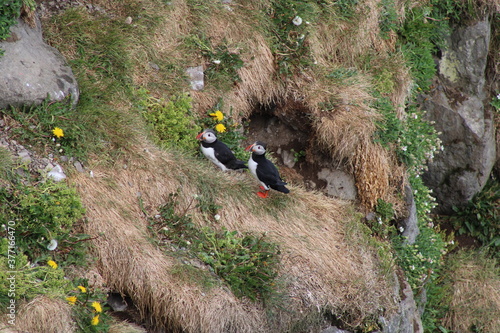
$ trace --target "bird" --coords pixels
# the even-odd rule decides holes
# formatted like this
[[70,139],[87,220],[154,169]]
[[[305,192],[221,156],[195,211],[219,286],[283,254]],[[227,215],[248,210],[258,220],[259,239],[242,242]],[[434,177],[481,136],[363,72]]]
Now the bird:
[[247,151],[251,151],[252,153],[248,161],[248,167],[251,172],[260,183],[261,184],[260,189],[265,192],[258,191],[257,195],[262,198],[267,198],[270,188],[283,193],[290,193],[289,189],[284,186],[288,183],[283,182],[275,165],[265,157],[266,149],[266,144],[257,140],[256,142],[248,146],[245,150]]
[[201,141],[200,147],[202,152],[206,157],[223,171],[232,170],[243,169],[247,169],[245,162],[237,159],[229,147],[218,139],[214,130],[210,129],[206,129],[197,135],[196,139]]

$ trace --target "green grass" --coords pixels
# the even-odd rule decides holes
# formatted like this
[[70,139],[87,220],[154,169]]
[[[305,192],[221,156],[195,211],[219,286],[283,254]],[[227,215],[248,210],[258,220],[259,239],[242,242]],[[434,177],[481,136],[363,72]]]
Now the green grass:
[[[186,207],[179,208],[178,196],[180,192],[170,194],[166,201],[159,209],[159,217],[150,218],[149,229],[158,242],[160,246],[166,244],[165,248],[167,252],[173,246],[179,249],[172,254],[178,255],[179,251],[185,252],[188,257],[193,257],[210,266],[214,273],[228,285],[236,296],[249,298],[254,301],[264,301],[271,295],[275,294],[275,280],[278,275],[278,266],[280,259],[280,251],[278,245],[268,241],[266,236],[248,233],[242,234],[236,231],[230,231],[224,228],[218,229],[211,227],[197,227],[192,221],[188,211],[197,207],[192,207],[193,201]],[[182,213],[177,213],[178,209]]]

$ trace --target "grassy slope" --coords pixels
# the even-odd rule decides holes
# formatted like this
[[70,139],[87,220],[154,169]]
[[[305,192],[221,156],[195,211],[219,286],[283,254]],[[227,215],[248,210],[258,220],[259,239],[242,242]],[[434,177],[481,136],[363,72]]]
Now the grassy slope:
[[[88,161],[95,177],[82,174],[70,179],[76,184],[88,209],[86,233],[99,236],[95,242],[95,253],[99,259],[99,271],[112,289],[131,295],[146,317],[151,315],[157,325],[196,331],[216,332],[228,329],[244,332],[287,330],[305,321],[322,322],[314,314],[319,310],[342,316],[345,323],[355,326],[376,317],[382,308],[391,313],[394,305],[390,279],[382,273],[376,249],[363,241],[359,219],[350,205],[292,186],[292,194],[286,198],[277,194],[275,199],[263,203],[253,194],[252,181],[247,175],[221,174],[207,164],[153,148],[139,133],[144,131],[136,109],[128,105],[123,92],[138,86],[146,87],[156,96],[167,96],[189,90],[182,73],[186,65],[200,65],[199,51],[200,39],[205,38],[215,45],[224,41],[232,52],[239,52],[246,65],[240,70],[241,84],[233,88],[208,83],[204,92],[192,92],[195,110],[201,114],[219,96],[224,98],[225,106],[237,109],[244,116],[248,116],[257,102],[265,104],[293,93],[292,79],[277,80],[265,25],[259,26],[270,4],[266,2],[246,2],[230,11],[217,2],[189,6],[183,1],[175,1],[169,6],[145,2],[140,9],[132,0],[121,6],[103,2],[101,6],[118,17],[111,23],[78,11],[56,18],[47,29],[49,38],[77,68],[76,72],[82,82],[83,108],[87,89],[105,89],[110,99],[102,108],[112,110],[137,124],[135,130],[121,123],[109,128],[114,147],[120,147],[122,151],[111,164],[100,165],[100,155],[93,156]],[[172,270],[178,264],[177,259],[164,255],[148,241],[147,221],[139,206],[137,192],[152,215],[168,194],[173,192],[182,185],[182,200],[186,200],[210,186],[210,194],[221,208],[222,217],[217,227],[226,227],[230,230],[265,232],[283,248],[282,277],[285,284],[283,304],[273,308],[238,300],[223,287],[215,287],[202,297],[202,286],[179,280]],[[111,52],[93,48],[88,42],[102,38],[95,27],[102,24],[111,31],[105,38],[126,45],[124,49],[118,48],[107,55],[127,68],[110,68],[115,71],[110,80],[99,66],[91,66],[96,52]],[[318,82],[309,93],[312,104],[322,86]],[[193,219],[199,226],[207,222],[202,215],[193,211]],[[132,135],[137,144],[124,145],[120,138]],[[120,23],[129,15],[138,23],[129,27]],[[151,61],[168,70],[153,71],[147,64]],[[370,112],[365,106],[360,106],[359,113]],[[342,92],[347,98],[349,91],[344,87]],[[87,95],[95,99],[97,95],[91,92]],[[351,91],[363,92],[357,87]]]
[[[194,112],[201,116],[221,98],[225,101],[222,110],[227,114],[233,108],[235,122],[249,116],[257,107],[290,99],[304,102],[310,112],[313,126],[311,130],[319,146],[336,158],[345,161],[355,175],[364,206],[371,208],[380,197],[399,205],[397,185],[405,173],[393,161],[394,157],[371,141],[377,113],[369,107],[372,87],[383,87],[394,105],[399,106],[406,100],[410,78],[395,48],[395,36],[380,37],[378,1],[367,1],[361,12],[347,20],[334,10],[321,14],[317,6],[295,8],[305,18],[321,17],[308,28],[315,65],[283,57],[283,61],[293,69],[288,75],[278,75],[272,52],[287,53],[276,49],[276,34],[270,33],[271,1],[243,1],[230,5],[231,11],[217,1],[173,1],[169,3],[130,0],[119,2],[102,0],[96,2],[106,11],[90,14],[83,10],[69,11],[44,23],[45,35],[68,59],[79,80],[82,93],[77,113],[63,116],[72,120],[62,124],[86,150],[75,149],[95,176],[74,173],[69,181],[77,187],[87,208],[86,233],[97,237],[93,242],[93,253],[98,259],[97,269],[111,289],[131,295],[142,314],[153,324],[175,330],[203,332],[235,331],[239,332],[300,331],[322,323],[322,312],[332,314],[354,328],[368,330],[382,309],[391,314],[398,295],[391,289],[393,268],[390,257],[379,258],[381,244],[367,236],[353,205],[293,186],[290,196],[277,195],[264,203],[253,194],[255,184],[248,174],[222,174],[205,161],[154,147],[136,105],[135,90],[142,86],[158,97],[169,97],[189,90],[184,71],[187,66],[208,65],[200,55],[205,47],[214,56],[219,45],[227,46],[228,54],[238,54],[245,64],[238,72],[241,81],[233,85],[231,76],[216,74],[202,92],[191,92]],[[281,279],[284,293],[272,304],[260,304],[238,299],[222,284],[207,287],[188,273],[179,275],[180,260],[161,252],[149,239],[146,214],[152,217],[168,195],[181,187],[182,191],[179,212],[188,205],[193,195],[205,194],[222,207],[219,211],[221,218],[214,226],[241,231],[265,232],[282,247]],[[191,210],[193,221],[200,226],[209,223],[207,217],[197,210]],[[355,77],[331,77],[331,73],[345,73],[346,69],[355,70]],[[395,1],[395,9],[400,17],[404,16],[403,1]],[[133,20],[131,26],[123,23],[129,15]],[[159,72],[150,66],[150,61],[160,66]]]

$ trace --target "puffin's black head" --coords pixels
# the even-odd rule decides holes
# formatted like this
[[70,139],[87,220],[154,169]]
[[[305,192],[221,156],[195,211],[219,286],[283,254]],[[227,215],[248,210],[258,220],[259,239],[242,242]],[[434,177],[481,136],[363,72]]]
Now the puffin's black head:
[[258,155],[262,155],[265,154],[266,150],[266,144],[260,141],[256,141],[256,142],[252,144],[245,149],[246,151],[250,151]]
[[217,137],[215,131],[211,129],[207,129],[197,135],[196,139],[208,143],[212,143],[216,141],[217,139]]

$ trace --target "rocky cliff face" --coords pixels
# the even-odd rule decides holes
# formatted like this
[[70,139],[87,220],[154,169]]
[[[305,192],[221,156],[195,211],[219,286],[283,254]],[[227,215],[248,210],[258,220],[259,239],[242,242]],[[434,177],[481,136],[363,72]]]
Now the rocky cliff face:
[[496,157],[494,117],[490,106],[485,75],[491,35],[491,27],[488,18],[468,26],[458,27],[446,41],[446,47],[441,50],[442,56],[438,61],[439,74],[436,79],[434,88],[423,102],[424,109],[428,111],[428,119],[435,122],[436,129],[442,133],[441,137],[445,150],[434,159],[424,177],[426,184],[433,189],[439,204],[438,211],[442,213],[450,213],[454,205],[464,204],[483,188],[491,173]]

